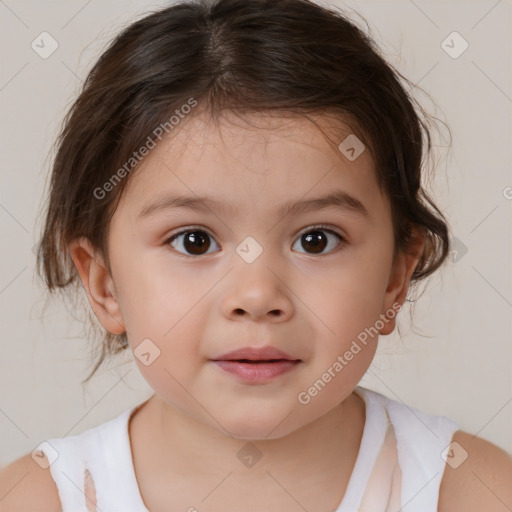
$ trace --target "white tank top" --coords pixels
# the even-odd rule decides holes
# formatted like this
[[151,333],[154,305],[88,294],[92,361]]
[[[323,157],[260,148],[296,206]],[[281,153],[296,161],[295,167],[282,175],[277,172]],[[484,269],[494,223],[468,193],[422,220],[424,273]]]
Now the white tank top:
[[[365,423],[359,451],[344,497],[335,512],[389,512],[399,510],[406,512],[437,512],[440,485],[446,464],[442,454],[449,444],[455,431],[459,430],[458,425],[446,417],[430,415],[371,390],[358,386],[354,390],[365,402]],[[142,500],[134,470],[128,427],[129,417],[143,404],[139,404],[111,420],[78,435],[48,439],[37,447],[45,453],[50,463],[50,472],[57,486],[63,512],[149,512]],[[96,494],[97,509],[85,498],[86,476],[93,481]]]

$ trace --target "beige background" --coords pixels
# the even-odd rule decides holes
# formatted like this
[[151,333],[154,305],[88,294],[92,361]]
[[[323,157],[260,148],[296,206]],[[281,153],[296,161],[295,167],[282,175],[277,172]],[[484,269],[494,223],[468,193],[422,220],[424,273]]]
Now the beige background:
[[[454,235],[468,250],[459,252],[430,283],[417,304],[413,327],[406,307],[399,321],[403,342],[396,332],[380,339],[378,355],[361,384],[426,412],[449,416],[464,430],[477,434],[512,452],[512,363],[511,208],[512,204],[511,145],[511,0],[449,1],[345,1],[345,5],[363,14],[390,62],[430,94],[435,104],[423,94],[419,96],[428,111],[447,121],[453,133],[453,149],[438,148],[438,174],[431,191],[450,220]],[[1,111],[1,152],[0,233],[1,247],[0,286],[1,365],[0,396],[0,467],[35,448],[43,439],[76,434],[104,422],[152,394],[129,355],[112,361],[86,386],[79,384],[90,369],[82,325],[71,317],[71,306],[50,300],[44,313],[45,293],[34,272],[35,258],[32,249],[39,237],[41,203],[49,164],[48,155],[64,113],[77,93],[86,72],[120,27],[165,2],[125,1],[4,1],[0,3],[1,43],[0,107]],[[441,48],[441,42],[455,30],[470,44],[468,50],[455,60]],[[43,31],[49,32],[60,47],[45,60],[31,49],[31,42]]]

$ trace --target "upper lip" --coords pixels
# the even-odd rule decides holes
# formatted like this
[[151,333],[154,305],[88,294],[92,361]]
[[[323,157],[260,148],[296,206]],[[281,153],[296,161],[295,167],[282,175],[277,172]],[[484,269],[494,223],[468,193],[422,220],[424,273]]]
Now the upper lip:
[[260,361],[271,360],[298,360],[290,355],[271,346],[257,348],[251,347],[246,347],[229,352],[213,359],[215,361],[224,360],[229,361],[229,360],[233,361],[245,359],[246,360]]

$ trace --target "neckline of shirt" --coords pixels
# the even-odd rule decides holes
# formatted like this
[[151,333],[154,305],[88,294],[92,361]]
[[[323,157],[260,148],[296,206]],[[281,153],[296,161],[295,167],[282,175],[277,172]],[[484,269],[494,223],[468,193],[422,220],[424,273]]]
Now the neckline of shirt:
[[[385,413],[376,401],[374,392],[358,385],[353,391],[362,398],[365,404],[365,418],[363,432],[357,457],[343,498],[335,512],[351,512],[359,507],[373,467],[384,438],[387,421]],[[123,433],[122,446],[127,459],[126,464],[125,482],[131,498],[131,506],[136,505],[136,512],[149,512],[143,501],[134,468],[133,457],[129,434],[129,421],[131,417],[147,400],[122,413],[120,419],[123,423]],[[122,490],[121,495],[128,495]]]

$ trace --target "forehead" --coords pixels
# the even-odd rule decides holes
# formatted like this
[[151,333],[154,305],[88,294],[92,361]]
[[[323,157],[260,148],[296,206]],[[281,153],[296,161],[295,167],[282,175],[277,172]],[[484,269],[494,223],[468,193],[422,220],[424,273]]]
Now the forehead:
[[229,111],[213,119],[205,112],[199,112],[185,119],[145,157],[130,179],[118,207],[129,209],[133,218],[147,208],[149,202],[167,195],[179,195],[208,197],[231,208],[231,212],[243,213],[247,208],[254,214],[260,208],[270,209],[278,203],[321,195],[342,189],[352,196],[364,197],[369,210],[383,202],[377,183],[372,156],[367,147],[352,161],[337,146],[349,137],[356,137],[350,126],[328,115],[311,115],[307,118],[298,115],[278,113],[253,113],[240,116]]

